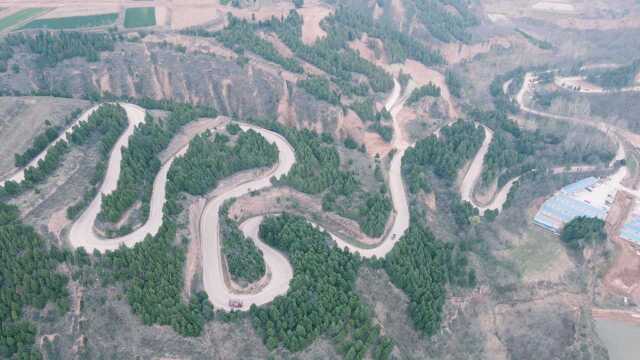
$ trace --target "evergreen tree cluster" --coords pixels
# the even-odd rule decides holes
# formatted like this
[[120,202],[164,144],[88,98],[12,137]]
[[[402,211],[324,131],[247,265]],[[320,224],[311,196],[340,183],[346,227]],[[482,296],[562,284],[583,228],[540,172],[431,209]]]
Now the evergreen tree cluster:
[[546,50],[553,49],[553,44],[545,40],[539,39],[528,33],[522,30],[523,29],[516,28],[515,31],[520,34],[528,41],[533,45],[543,50]]
[[567,223],[562,230],[560,239],[566,244],[566,246],[573,250],[581,250],[586,247],[603,243],[607,237],[605,229],[605,222],[598,218],[579,216]]
[[200,336],[204,323],[213,317],[213,310],[206,295],[202,293],[194,295],[188,305],[181,301],[181,292],[184,286],[182,273],[185,260],[185,244],[176,244],[177,217],[182,211],[180,203],[181,193],[203,194],[212,190],[220,178],[227,177],[238,171],[274,164],[277,159],[277,148],[253,130],[238,134],[234,145],[230,145],[230,139],[223,135],[206,133],[196,137],[190,143],[189,149],[184,156],[176,159],[169,170],[167,188],[167,199],[163,209],[164,217],[161,229],[154,237],[149,236],[142,242],[131,248],[123,247],[103,257],[103,280],[107,283],[115,281],[124,283],[128,301],[134,312],[139,315],[144,323],[148,325],[154,324],[169,325],[183,336]]
[[440,328],[446,295],[446,287],[448,283],[460,286],[475,287],[476,283],[475,271],[468,268],[466,255],[450,243],[444,243],[438,240],[426,229],[416,223],[412,222],[409,228],[385,259],[384,266],[393,284],[404,291],[410,299],[409,311],[415,327],[423,332],[428,336],[435,334]]
[[153,183],[161,165],[158,155],[167,148],[174,133],[178,131],[184,125],[197,119],[198,113],[192,106],[182,105],[175,108],[164,122],[153,119],[148,113],[146,122],[137,127],[129,140],[127,148],[123,149],[120,174],[116,190],[103,198],[101,212],[98,218],[113,223],[118,222],[126,211],[139,199],[142,203],[142,223],[148,218],[150,201],[153,188]]
[[14,53],[14,49],[13,48],[6,40],[7,39],[0,39],[0,73],[5,73],[8,69],[8,64],[9,60],[13,57]]
[[391,142],[393,135],[393,129],[391,126],[383,125],[381,121],[391,121],[391,114],[384,108],[380,111],[376,111],[373,100],[373,99],[369,97],[361,101],[354,102],[350,107],[363,121],[373,122],[373,124],[369,125],[368,129],[379,134],[385,142]]
[[350,106],[353,111],[364,121],[379,122],[385,120],[391,120],[391,114],[384,108],[379,112],[375,110],[374,102],[372,98],[367,98],[364,100],[355,102]]
[[[320,136],[315,132],[307,129],[299,130],[282,126],[275,122],[267,122],[264,126],[282,134],[295,149],[296,157],[296,162],[288,174],[280,178],[280,183],[287,185],[299,191],[309,194],[323,194],[323,211],[336,211],[341,215],[357,221],[362,231],[369,236],[377,237],[381,235],[392,209],[389,197],[379,193],[368,194],[363,191],[355,173],[342,170],[340,166],[340,156],[334,146],[328,144],[323,138],[333,141],[327,134]],[[348,199],[348,208],[336,206],[336,202],[339,197],[344,197]],[[354,140],[348,137],[345,141],[345,147],[355,149],[357,145]],[[353,146],[349,146],[349,141],[353,142]],[[360,202],[361,206],[354,206]]]
[[220,217],[221,221],[222,252],[225,257],[227,268],[234,281],[242,281],[248,283],[252,283],[257,281],[265,275],[266,269],[262,251],[258,249],[252,240],[246,237],[238,227],[237,223],[228,217],[227,209],[223,208],[220,212]]
[[234,145],[229,144],[230,140],[227,136],[219,134],[213,135],[208,132],[195,137],[190,143],[187,153],[182,157],[176,158],[170,170],[168,176],[170,182],[167,186],[174,187],[175,191],[183,191],[193,195],[204,195],[216,186],[219,180],[240,171],[255,168],[270,166],[276,163],[278,159],[278,150],[275,144],[268,143],[258,132],[250,130],[239,134]]
[[[496,111],[507,114],[517,114],[519,111],[519,106],[516,101],[516,100],[511,97],[510,94],[517,92],[521,87],[524,80],[525,72],[524,68],[518,67],[504,74],[496,76],[490,85],[490,93],[493,99],[494,106]],[[510,79],[512,79],[506,94],[503,90],[503,84]]]
[[369,15],[347,6],[341,6],[336,10],[335,14],[329,17],[325,20],[331,33],[335,34],[334,41],[342,46],[346,46],[346,42],[360,38],[362,33],[366,33],[371,37],[377,38],[383,41],[385,45],[385,54],[391,63],[402,63],[407,59],[413,59],[427,66],[440,65],[444,64],[445,60],[439,51],[428,48],[413,37],[396,30],[392,26],[387,23],[376,21]]
[[297,85],[316,98],[320,100],[325,101],[331,104],[336,106],[340,104],[340,95],[331,89],[331,83],[327,78],[321,77],[310,76],[308,79],[304,79],[297,81]]
[[296,155],[296,161],[289,173],[281,178],[282,182],[299,191],[310,194],[319,194],[332,187],[335,192],[343,194],[350,194],[358,188],[358,182],[354,175],[340,169],[340,157],[337,151],[333,146],[326,144],[316,132],[306,129],[299,130],[283,126],[275,122],[269,122],[265,126],[283,135],[294,148]]
[[15,162],[15,167],[23,167],[26,165],[45,149],[48,145],[56,139],[63,128],[56,126],[53,127],[49,127],[42,133],[36,136],[33,141],[31,146],[21,154],[16,153],[14,156]]
[[472,218],[479,215],[479,210],[470,203],[466,201],[462,201],[459,195],[455,194],[450,206],[450,210],[453,217],[454,222],[460,229],[465,230],[472,225]]
[[47,250],[46,244],[32,227],[25,225],[21,222],[19,212],[16,207],[0,203],[0,357],[5,358],[28,359],[37,359],[41,357],[35,345],[36,326],[23,319],[23,310],[27,305],[41,310],[48,302],[55,302],[61,312],[66,313],[69,308],[69,300],[66,285],[68,281],[67,277],[55,271],[60,261]]
[[125,212],[138,200],[143,198],[143,218],[146,219],[148,215],[153,182],[161,166],[160,160],[156,156],[168,146],[171,136],[148,114],[145,123],[138,125],[129,139],[128,146],[122,150],[122,160],[120,164],[120,173],[116,190],[107,195],[103,196],[99,219],[113,223],[118,222]]
[[386,195],[376,192],[367,195],[365,203],[359,208],[359,215],[357,219],[361,229],[364,233],[370,236],[377,237],[381,236],[384,232],[385,226],[392,210],[392,205],[389,199]]
[[462,95],[462,82],[459,77],[455,72],[451,70],[447,70],[445,73],[445,82],[450,93],[452,95],[457,98],[460,98]]
[[441,93],[441,89],[438,86],[431,82],[428,83],[428,84],[420,87],[413,90],[410,96],[407,100],[407,105],[411,105],[416,103],[426,96],[435,97],[440,97]]
[[[35,158],[49,145],[59,136],[63,129],[58,126],[50,126],[50,122],[46,120],[47,127],[43,133],[36,136],[32,142],[31,146],[21,154],[16,153],[14,156],[15,160],[15,167],[25,167],[29,162]],[[80,115],[81,111],[80,109],[76,109],[66,118],[65,123],[69,123]]]
[[[229,25],[222,30],[214,33],[203,32],[198,29],[197,36],[213,36],[227,47],[233,50],[238,54],[243,55],[245,51],[250,51],[264,58],[281,66],[286,70],[296,73],[303,73],[303,68],[298,61],[292,58],[287,58],[281,55],[273,45],[267,40],[263,39],[255,34],[255,27],[246,20],[240,19],[229,15]],[[195,34],[195,30],[188,33]]]
[[[422,0],[415,2],[418,18],[434,38],[443,42],[451,42],[458,41],[468,43],[471,39],[471,35],[466,29],[479,23],[477,19],[469,8],[466,0]],[[455,8],[455,12],[450,11],[447,7]]]
[[33,53],[38,54],[37,65],[40,67],[52,67],[64,60],[76,57],[83,57],[88,61],[93,62],[99,60],[100,53],[106,51],[113,51],[117,38],[116,34],[93,32],[52,32],[42,31],[34,34],[26,33],[11,34],[5,39],[10,46],[24,46]]
[[[25,169],[25,179],[19,183],[13,181],[9,181],[5,183],[4,187],[0,187],[0,198],[14,197],[34,187],[48,178],[60,165],[65,155],[71,146],[84,145],[92,135],[101,134],[99,148],[103,157],[107,157],[120,134],[123,132],[127,125],[127,118],[123,108],[117,105],[105,104],[93,113],[88,120],[77,125],[67,134],[67,141],[63,140],[58,142],[46,151],[47,153],[44,158],[38,161],[37,165]],[[98,168],[104,167],[105,165],[98,164]]]
[[[484,129],[471,122],[459,120],[450,126],[441,128],[439,138],[433,135],[417,142],[414,147],[407,149],[402,160],[403,172],[410,179],[417,181],[421,178],[420,173],[430,168],[434,174],[450,182],[454,182],[459,169],[470,159],[475,155],[484,139]],[[414,189],[423,188],[421,184],[409,183],[409,187]]]
[[362,74],[368,79],[369,85],[374,92],[389,92],[393,87],[393,79],[387,72],[361,57],[355,52],[344,45],[344,39],[336,39],[336,33],[329,32],[327,38],[320,39],[310,46],[303,43],[301,39],[302,17],[295,11],[291,11],[285,19],[281,20],[274,18],[268,21],[260,23],[261,27],[275,32],[278,36],[294,53],[297,57],[314,65],[335,77],[334,81],[340,84],[343,91],[347,96],[351,94],[355,88],[341,86],[352,82],[352,73]]
[[73,128],[72,132],[68,137],[71,143],[77,145],[83,145],[89,142],[89,140],[97,136],[101,137],[98,144],[100,151],[100,157],[96,165],[94,173],[90,181],[91,187],[84,193],[83,198],[67,209],[67,218],[71,219],[75,219],[80,213],[92,200],[97,195],[98,189],[104,178],[107,168],[109,156],[117,140],[128,126],[128,121],[126,113],[124,109],[118,105],[108,104],[103,104],[100,108],[95,111],[89,118],[87,122],[83,122]]
[[369,125],[368,129],[375,132],[379,134],[382,139],[386,142],[391,142],[391,141],[393,137],[393,128],[390,126],[383,125],[379,122],[376,122],[370,125]]
[[588,74],[587,79],[590,82],[607,89],[613,89],[626,87],[634,84],[637,75],[640,70],[640,60],[636,60],[628,65],[600,71],[596,71]]
[[380,328],[372,323],[370,309],[363,304],[354,290],[358,269],[361,263],[360,258],[340,249],[329,247],[330,235],[315,228],[300,216],[285,214],[279,216],[266,218],[259,230],[260,237],[269,245],[287,253],[294,269],[294,276],[286,295],[276,298],[269,307],[260,307],[252,306],[251,313],[254,325],[269,350],[282,345],[289,350],[295,352],[303,350],[319,337],[325,335],[335,341],[337,350],[347,359],[362,359],[370,348],[379,359],[387,358],[392,347],[389,340],[380,337]]
[[505,113],[496,111],[479,111],[475,110],[470,113],[470,117],[492,129],[494,133],[493,139],[485,156],[482,177],[482,181],[486,186],[497,178],[499,187],[512,178],[536,167],[536,160],[531,157],[537,151],[546,146],[555,144],[559,139],[546,138],[538,131],[534,132],[520,129]]
[[137,244],[132,248],[122,247],[116,251],[110,252],[101,258],[102,278],[105,285],[115,281],[123,283],[127,299],[134,313],[139,316],[145,325],[161,324],[171,326],[175,331],[184,336],[197,336],[201,335],[204,323],[213,318],[213,310],[206,294],[192,297],[191,301],[188,305],[181,301],[181,294],[183,287],[183,273],[185,258],[185,248],[175,244],[177,226],[175,220],[175,214],[171,214],[169,208],[178,206],[175,202],[177,195],[173,195],[170,204],[165,206],[165,218],[159,232],[152,238],[149,234],[144,241]]

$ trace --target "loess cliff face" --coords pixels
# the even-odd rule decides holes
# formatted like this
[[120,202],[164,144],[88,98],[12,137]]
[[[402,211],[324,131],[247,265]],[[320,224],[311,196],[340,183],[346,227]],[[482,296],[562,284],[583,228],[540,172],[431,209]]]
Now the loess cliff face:
[[[279,100],[287,96],[285,83],[276,70],[256,65],[251,61],[241,67],[236,60],[204,53],[183,53],[172,48],[141,43],[120,42],[112,52],[103,52],[99,62],[88,62],[80,57],[66,60],[53,67],[37,68],[37,55],[25,52],[16,53],[13,60],[21,67],[19,72],[8,71],[0,75],[0,86],[5,93],[30,94],[41,92],[61,94],[74,97],[86,97],[92,94],[112,94],[118,97],[165,99],[214,107],[223,114],[234,115],[239,118],[254,117],[277,117]],[[291,111],[289,116],[306,113],[302,111]],[[328,106],[326,103],[315,106]]]

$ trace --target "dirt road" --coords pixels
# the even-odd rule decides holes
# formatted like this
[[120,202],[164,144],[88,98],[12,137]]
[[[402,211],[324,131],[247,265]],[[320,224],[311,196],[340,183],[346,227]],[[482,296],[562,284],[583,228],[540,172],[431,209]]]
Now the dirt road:
[[630,86],[618,88],[607,89],[593,83],[589,82],[585,76],[580,76],[562,77],[556,76],[554,79],[554,83],[559,87],[582,93],[599,94],[608,94],[630,92],[636,92],[640,91],[640,86]]
[[460,187],[461,200],[473,203],[473,191],[481,175],[484,164],[484,159],[493,138],[493,131],[486,127],[481,125],[484,128],[485,136],[483,143],[472,161],[467,172],[464,177]]
[[525,74],[522,86],[515,99],[522,111],[533,115],[589,126],[601,131],[607,136],[611,137],[614,142],[618,144],[618,149],[614,161],[621,160],[627,157],[626,156],[622,140],[626,141],[635,148],[640,148],[640,135],[623,128],[617,126],[595,121],[587,118],[580,118],[554,114],[536,110],[531,108],[525,104],[524,98],[527,93],[532,91],[535,84],[536,78],[533,73],[529,72]]
[[242,196],[251,192],[272,186],[270,181],[271,177],[279,178],[289,172],[295,162],[295,156],[293,148],[282,136],[271,131],[248,125],[242,125],[243,130],[252,129],[258,132],[268,141],[277,145],[279,152],[279,158],[276,170],[251,181],[240,184],[231,184],[228,189],[220,189],[220,195],[209,201],[206,205],[200,220],[200,233],[202,245],[203,269],[203,283],[210,300],[214,307],[231,310],[229,304],[230,300],[242,302],[242,310],[247,310],[252,304],[261,305],[271,302],[276,296],[286,294],[289,282],[293,275],[293,271],[286,257],[262,243],[257,237],[257,230],[262,218],[253,218],[243,224],[243,230],[256,244],[263,252],[265,264],[271,273],[271,281],[257,293],[251,294],[235,294],[225,281],[225,270],[222,262],[222,258],[219,223],[219,210],[226,200]]
[[400,84],[394,78],[394,88],[387,100],[384,107],[391,113],[394,125],[394,134],[392,143],[396,151],[391,161],[389,173],[389,185],[394,211],[394,222],[379,246],[368,249],[363,249],[352,244],[331,234],[333,239],[340,248],[346,248],[353,252],[358,252],[362,256],[368,258],[375,256],[379,258],[386,256],[404,233],[408,229],[410,216],[408,202],[402,177],[401,164],[402,158],[407,148],[411,145],[404,134],[404,132],[397,119],[397,115],[404,105],[411,91],[406,91],[403,96]]
[[111,239],[102,239],[94,230],[94,224],[101,207],[102,197],[116,190],[120,171],[120,164],[122,157],[122,148],[127,146],[129,139],[137,125],[145,121],[145,110],[138,106],[130,104],[121,103],[127,114],[129,121],[128,127],[115,144],[108,162],[106,174],[98,195],[92,201],[89,206],[72,225],[69,234],[69,241],[74,248],[83,247],[89,252],[96,250],[103,252],[107,250],[114,250],[121,246],[132,246],[143,240],[147,234],[155,235],[162,224],[162,209],[165,197],[166,176],[171,165],[172,159],[162,166],[154,183],[150,206],[150,214],[147,222],[137,230],[123,237]]
[[509,193],[514,184],[521,177],[515,177],[505,184],[493,197],[489,204],[481,205],[477,202],[474,196],[474,190],[478,183],[484,166],[484,160],[493,138],[493,131],[484,125],[480,125],[485,129],[485,138],[480,148],[471,163],[461,183],[460,189],[461,199],[470,203],[479,211],[481,217],[488,210],[496,210],[501,211]]
[[63,140],[68,141],[67,136],[70,132],[73,127],[77,125],[81,122],[87,121],[89,117],[99,106],[95,106],[90,109],[86,111],[80,116],[63,132],[44,150],[39,154],[24,167],[20,169],[13,174],[7,178],[0,181],[0,186],[4,186],[6,182],[13,181],[18,183],[24,180],[25,176],[25,170],[31,167],[35,167],[39,161],[44,159],[49,148],[53,146]]
[[[256,293],[237,294],[225,281],[226,275],[222,259],[219,223],[219,210],[226,201],[262,189],[270,187],[272,177],[278,178],[289,172],[295,162],[294,149],[282,136],[271,131],[247,124],[240,124],[243,130],[253,129],[262,135],[267,141],[276,145],[279,151],[279,159],[275,168],[259,177],[243,183],[231,183],[216,190],[217,195],[207,201],[199,220],[200,226],[199,230],[202,250],[203,278],[204,287],[213,305],[217,308],[230,310],[230,301],[240,301],[243,305],[241,309],[246,311],[252,304],[261,305],[271,302],[275,297],[286,293],[293,275],[293,270],[286,257],[257,239],[258,229],[263,217],[252,218],[241,224],[241,230],[262,250],[270,281]],[[84,247],[88,252],[114,250],[122,246],[130,247],[144,240],[148,234],[155,235],[161,226],[163,217],[162,211],[166,195],[167,174],[174,159],[187,151],[188,144],[178,151],[163,164],[153,184],[149,218],[143,226],[131,233],[122,237],[106,240],[95,233],[94,225],[101,206],[102,197],[115,191],[119,177],[122,148],[127,146],[129,139],[137,125],[145,121],[145,110],[135,105],[121,103],[127,114],[129,121],[128,127],[115,144],[109,159],[104,181],[100,188],[99,195],[95,197],[89,206],[71,226],[69,234],[69,241],[74,248]],[[371,249],[362,249],[332,235],[338,246],[359,252],[366,257],[378,256],[383,257],[390,251],[409,226],[409,210],[407,198],[401,174],[401,161],[405,150],[410,145],[404,135],[402,127],[396,122],[396,116],[409,96],[406,90],[404,95],[397,80],[385,106],[393,116],[396,134],[392,143],[397,150],[391,162],[389,178],[390,191],[395,212],[393,223],[379,246]]]

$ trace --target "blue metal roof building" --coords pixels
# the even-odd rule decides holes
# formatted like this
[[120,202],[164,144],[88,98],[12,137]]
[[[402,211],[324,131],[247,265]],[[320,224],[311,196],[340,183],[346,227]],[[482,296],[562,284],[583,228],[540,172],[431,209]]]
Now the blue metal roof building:
[[598,180],[598,178],[594,177],[589,177],[584,179],[583,179],[576,182],[568,185],[564,187],[560,190],[562,193],[569,194],[573,194],[581,190],[583,190],[595,184]]
[[570,221],[579,216],[596,217],[604,220],[607,214],[606,209],[596,207],[572,196],[572,195],[593,185],[599,180],[594,177],[590,177],[566,186],[558,193],[546,201],[539,210],[534,219],[534,223],[554,233],[559,234],[563,226]]

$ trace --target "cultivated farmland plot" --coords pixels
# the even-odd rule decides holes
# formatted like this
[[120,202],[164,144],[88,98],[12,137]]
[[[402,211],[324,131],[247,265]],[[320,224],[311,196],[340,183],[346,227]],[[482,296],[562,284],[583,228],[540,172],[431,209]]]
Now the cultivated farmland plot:
[[132,28],[154,26],[156,23],[155,7],[142,7],[140,8],[127,8],[125,15],[124,26],[127,28]]
[[75,16],[33,20],[25,25],[20,29],[52,29],[57,30],[68,29],[87,28],[105,26],[114,24],[118,17],[118,13],[110,13],[108,14],[82,16]]
[[0,31],[5,30],[22,22],[28,19],[37,16],[49,10],[46,8],[26,8],[15,12],[12,14],[0,19]]

